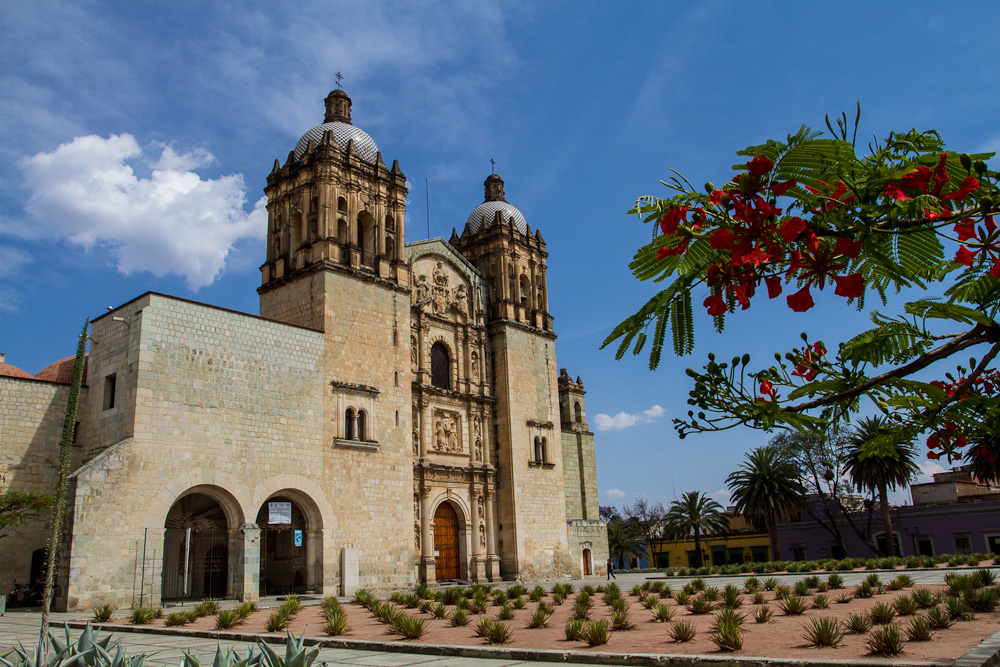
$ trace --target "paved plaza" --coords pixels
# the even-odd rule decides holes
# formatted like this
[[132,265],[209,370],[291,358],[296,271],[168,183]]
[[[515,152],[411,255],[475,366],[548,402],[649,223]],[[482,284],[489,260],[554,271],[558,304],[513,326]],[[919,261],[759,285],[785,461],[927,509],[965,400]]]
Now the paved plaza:
[[[529,665],[533,667],[574,664],[572,653],[560,651],[555,661],[513,659],[503,655],[504,649],[493,650],[495,657],[479,658],[401,652],[397,650],[386,651],[345,648],[321,648],[318,661],[330,666],[406,667],[412,665],[431,667],[510,667],[516,665]],[[138,632],[116,632],[116,638],[122,638],[129,656],[145,652],[147,667],[178,667],[185,651],[197,655],[204,661],[211,661],[218,646],[229,647],[244,655],[253,642]],[[37,609],[11,609],[0,620],[0,655],[21,644],[29,648],[37,642],[41,616]],[[730,583],[740,585],[747,576],[762,578],[773,576],[783,583],[791,584],[810,573],[747,575],[704,578],[713,586],[722,587]],[[906,570],[916,585],[941,584],[948,570]],[[618,574],[616,582],[625,591],[644,581],[661,579],[662,575],[652,573]],[[53,613],[52,624],[59,626],[64,622],[84,622],[90,619],[90,612]],[[857,585],[870,572],[846,572],[841,574],[848,585]],[[589,578],[572,582],[577,589],[586,584],[596,585],[606,583],[604,579]],[[692,578],[688,577],[668,577],[667,581],[676,589]],[[259,605],[263,608],[278,605],[276,598],[265,598]],[[900,572],[879,572],[885,582]],[[73,637],[78,636],[80,630],[72,630]],[[989,568],[999,575],[1000,568]],[[56,632],[63,633],[62,627],[57,627]],[[503,582],[505,587],[513,582]],[[586,659],[586,664],[596,664]],[[972,571],[963,567],[962,572]]]

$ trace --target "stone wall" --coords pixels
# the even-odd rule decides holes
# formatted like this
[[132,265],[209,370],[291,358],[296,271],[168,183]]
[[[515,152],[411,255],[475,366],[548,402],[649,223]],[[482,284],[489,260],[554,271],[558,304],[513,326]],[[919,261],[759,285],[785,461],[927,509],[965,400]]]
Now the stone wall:
[[[70,386],[32,379],[0,376],[0,474],[5,480],[0,485],[0,491],[42,494],[52,494],[55,490],[60,442],[69,390]],[[32,551],[45,548],[49,526],[47,520],[38,519],[0,533],[0,552],[6,555],[0,559],[0,593],[5,594],[12,589],[14,581],[28,585]],[[74,459],[80,459],[79,448],[74,447]]]

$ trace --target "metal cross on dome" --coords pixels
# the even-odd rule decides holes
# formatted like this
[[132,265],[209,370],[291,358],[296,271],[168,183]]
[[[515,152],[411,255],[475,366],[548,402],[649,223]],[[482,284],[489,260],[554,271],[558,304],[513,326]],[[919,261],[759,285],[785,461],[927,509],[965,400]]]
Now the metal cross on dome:
[[338,89],[342,89],[341,80],[342,82],[343,77],[339,71],[338,71],[335,76],[337,82],[336,86],[337,84]]
[[491,174],[495,174],[495,162],[493,158],[490,159],[491,167]]

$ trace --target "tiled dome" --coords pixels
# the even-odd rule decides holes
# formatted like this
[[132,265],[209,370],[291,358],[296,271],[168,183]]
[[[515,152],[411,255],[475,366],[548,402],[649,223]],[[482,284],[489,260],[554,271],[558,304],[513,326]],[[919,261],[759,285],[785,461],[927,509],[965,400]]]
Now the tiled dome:
[[[0,360],[0,376],[34,379],[34,376],[17,367]],[[0,355],[1,360],[3,355]]]
[[[72,375],[76,357],[72,355],[59,360],[47,366],[38,373],[35,377],[38,379],[57,383],[70,384],[72,381]],[[87,362],[89,355],[86,355],[84,363],[84,377],[86,377]]]
[[493,223],[496,212],[500,211],[503,218],[507,221],[512,222],[518,231],[525,233],[527,229],[527,223],[522,213],[514,206],[504,201],[486,201],[476,207],[466,220],[469,230],[474,233],[480,230],[485,215],[487,227]]
[[355,148],[363,159],[368,162],[374,163],[379,150],[374,140],[364,131],[348,123],[340,122],[328,122],[310,129],[302,136],[296,145],[294,152],[297,161],[305,151],[310,140],[316,145],[320,143],[326,130],[332,131],[334,139],[342,150],[346,150],[349,142],[353,139]]

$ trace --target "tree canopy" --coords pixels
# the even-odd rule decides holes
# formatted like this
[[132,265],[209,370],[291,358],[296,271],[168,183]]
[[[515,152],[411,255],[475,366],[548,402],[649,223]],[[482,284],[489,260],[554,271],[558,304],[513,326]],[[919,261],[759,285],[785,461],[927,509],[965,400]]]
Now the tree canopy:
[[658,367],[669,329],[676,355],[690,354],[694,344],[694,294],[708,294],[701,303],[721,333],[729,316],[751,307],[754,299],[782,297],[793,312],[804,312],[814,307],[814,292],[828,287],[861,310],[872,296],[886,307],[890,291],[916,295],[896,312],[871,311],[871,326],[832,347],[803,333],[803,346],[776,352],[773,363],[754,364],[747,353],[724,362],[711,355],[702,370],[687,370],[693,381],[687,418],[674,419],[679,435],[744,426],[766,430],[781,427],[820,434],[858,413],[882,412],[886,427],[864,445],[863,456],[890,451],[893,443],[924,436],[931,458],[966,459],[996,479],[1000,418],[1000,377],[992,365],[1000,347],[1000,233],[994,220],[1000,204],[997,176],[984,162],[993,155],[951,152],[935,130],[894,132],[860,146],[857,137],[860,108],[852,126],[846,115],[827,123],[828,135],[804,126],[793,134],[739,151],[744,160],[733,167],[737,174],[719,187],[711,183],[696,189],[678,172],[663,184],[675,192],[671,197],[641,197],[633,211],[658,227],[652,242],[639,249],[630,267],[639,280],[670,283],[610,334],[603,344],[618,343],[618,358],[630,350],[639,355],[649,346],[650,368]]

